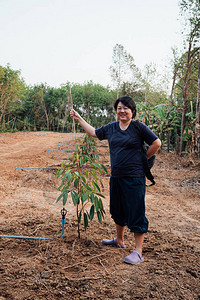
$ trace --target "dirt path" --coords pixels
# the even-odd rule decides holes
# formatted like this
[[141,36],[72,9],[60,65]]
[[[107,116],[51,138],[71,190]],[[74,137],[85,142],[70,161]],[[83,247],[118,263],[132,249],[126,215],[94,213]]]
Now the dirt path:
[[[77,238],[75,214],[74,208],[70,200],[66,207],[68,211],[65,229],[66,238],[61,240],[61,203],[55,203],[59,193],[57,189],[59,183],[55,176],[56,169],[62,161],[67,158],[68,153],[63,151],[47,151],[51,149],[60,150],[66,150],[73,149],[73,135],[48,132],[30,133],[12,133],[0,134],[0,164],[0,235],[6,235],[48,237],[52,239],[38,240],[0,238],[0,299],[60,299],[125,299],[200,299],[200,267],[199,255],[200,241],[200,177],[199,173],[200,163],[191,159],[182,159],[173,154],[159,153],[153,172],[156,180],[156,185],[147,189],[146,204],[146,213],[150,223],[149,232],[145,237],[144,250],[145,263],[135,266],[123,264],[123,258],[131,252],[134,245],[132,235],[126,230],[126,249],[117,249],[101,246],[101,238],[113,238],[115,234],[115,228],[109,214],[109,195],[108,186],[109,176],[101,177],[105,199],[104,203],[107,213],[104,221],[100,226],[96,219],[92,222],[86,234],[82,232],[81,240]],[[109,167],[109,159],[108,148],[101,147],[102,143],[98,142],[98,151],[101,161]],[[15,169],[22,168],[54,167],[55,169]]]

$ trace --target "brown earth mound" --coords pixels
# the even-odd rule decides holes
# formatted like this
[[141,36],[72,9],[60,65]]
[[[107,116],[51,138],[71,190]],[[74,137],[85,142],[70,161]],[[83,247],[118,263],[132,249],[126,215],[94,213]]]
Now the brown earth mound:
[[[86,233],[82,230],[81,239],[77,238],[75,210],[70,199],[66,206],[67,212],[65,228],[65,238],[61,239],[61,213],[62,203],[55,203],[59,194],[57,190],[59,182],[55,175],[57,169],[63,160],[67,158],[68,153],[63,151],[47,151],[51,149],[58,150],[73,149],[73,135],[48,132],[28,133],[7,133],[0,136],[1,155],[0,184],[0,235],[39,237],[48,237],[46,240],[21,239],[0,237],[0,300],[5,299],[119,299],[200,299],[199,283],[200,271],[199,251],[200,241],[199,236],[200,230],[199,195],[200,191],[199,162],[191,158],[181,158],[172,153],[168,154],[161,152],[157,155],[156,164],[153,170],[155,177],[156,185],[147,189],[146,204],[146,214],[150,223],[149,232],[146,236],[144,244],[144,263],[134,266],[123,264],[123,258],[131,252],[134,247],[133,235],[126,231],[126,249],[118,249],[101,246],[101,238],[115,238],[115,227],[109,215],[109,175],[101,177],[105,202],[106,216],[102,224],[98,223],[96,219],[92,221]],[[100,161],[109,167],[109,153],[105,143],[98,142],[98,153],[100,157]],[[54,169],[18,169],[28,168],[54,167]]]

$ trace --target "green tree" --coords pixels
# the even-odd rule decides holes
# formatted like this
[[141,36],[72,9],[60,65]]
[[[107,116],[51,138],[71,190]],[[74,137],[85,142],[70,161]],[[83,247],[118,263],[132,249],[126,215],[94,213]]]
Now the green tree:
[[196,118],[195,135],[195,144],[197,153],[199,158],[200,158],[200,49],[199,47],[199,51],[198,66],[198,78],[197,95],[196,112]]
[[198,51],[198,47],[196,46],[199,40],[200,36],[200,0],[181,0],[179,4],[180,6],[180,13],[183,18],[185,22],[183,33],[185,37],[185,41],[187,50],[185,60],[185,65],[184,70],[182,94],[183,104],[182,116],[181,125],[181,131],[180,152],[184,151],[183,150],[183,136],[186,124],[186,117],[188,106],[188,87],[190,79],[191,72],[193,65],[197,61],[196,58]]
[[[23,102],[24,118],[26,115],[29,123],[38,130],[42,130],[45,129],[54,131],[63,129],[63,120],[66,115],[67,96],[68,90],[64,87],[58,88],[54,88],[50,87],[45,84],[39,84],[41,85],[30,86],[26,88],[26,96]],[[68,116],[66,121],[64,125],[69,131],[72,127],[68,128]]]
[[113,53],[112,57],[113,61],[113,64],[109,69],[115,88],[116,86],[117,92],[117,99],[120,95],[120,90],[122,87],[122,85],[126,85],[126,83],[130,84],[131,82],[132,88],[137,89],[139,84],[139,81],[141,76],[139,70],[136,66],[134,60],[134,58],[125,50],[123,45],[119,44],[116,44],[113,48]]
[[146,64],[142,73],[142,81],[141,90],[143,91],[144,95],[144,101],[145,105],[146,105],[154,106],[162,103],[166,103],[165,104],[169,102],[169,99],[167,90],[166,85],[167,87],[167,80],[165,77],[165,75],[161,75],[158,71],[158,70],[157,66],[153,63],[149,63],[151,64]]
[[181,79],[178,76],[179,70],[181,67],[181,61],[180,56],[176,47],[172,48],[173,57],[171,61],[173,77],[172,80],[172,84],[171,88],[170,99],[168,107],[168,111],[166,116],[165,125],[167,126],[169,122],[170,114],[172,108],[174,104],[174,92],[176,84],[178,79]]
[[12,70],[10,66],[8,65],[5,67],[0,66],[0,121],[1,127],[5,127],[5,119],[7,114],[7,120],[9,121],[11,110],[12,112],[12,106],[17,103],[16,102],[20,103],[22,97],[23,97],[25,90],[25,85],[23,80],[20,76],[20,71],[16,70]]
[[[105,124],[105,122],[109,122],[114,120],[113,104],[115,97],[114,93],[107,87],[103,87],[103,86],[99,84],[95,84],[91,81],[90,81],[82,85],[78,84],[72,84],[71,87],[74,108],[86,119],[87,119],[90,124],[95,127],[99,127]],[[78,130],[82,130],[81,126]]]
[[144,70],[143,80],[145,91],[145,104],[146,106],[149,102],[150,104],[150,94],[152,85],[152,81],[155,80],[156,70],[155,64],[151,64],[146,64]]

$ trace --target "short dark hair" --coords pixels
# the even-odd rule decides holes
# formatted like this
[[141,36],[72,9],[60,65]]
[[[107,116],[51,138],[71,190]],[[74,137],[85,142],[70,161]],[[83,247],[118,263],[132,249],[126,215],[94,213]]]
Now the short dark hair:
[[125,106],[131,109],[131,110],[133,114],[132,118],[135,118],[137,110],[136,112],[136,105],[134,101],[131,97],[125,96],[124,96],[119,98],[115,101],[114,106],[115,110],[117,110],[118,103],[120,102]]

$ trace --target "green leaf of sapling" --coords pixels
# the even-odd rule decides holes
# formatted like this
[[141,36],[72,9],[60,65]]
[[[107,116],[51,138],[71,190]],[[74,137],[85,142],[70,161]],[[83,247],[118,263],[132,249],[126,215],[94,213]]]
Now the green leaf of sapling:
[[66,203],[68,198],[68,193],[65,193],[63,196],[63,205],[64,207]]
[[89,217],[90,221],[92,221],[94,217],[94,214],[95,208],[93,204],[90,209]]
[[106,197],[102,194],[97,192],[95,192],[95,194],[103,198],[104,198]]
[[91,172],[91,173],[96,180],[98,180],[97,174],[96,173],[93,169]]
[[64,184],[62,181],[62,184],[58,187],[58,191],[61,190]]
[[99,223],[102,223],[102,217],[100,212],[98,211],[97,210],[97,215]]
[[86,213],[84,211],[84,225],[86,229],[88,226],[88,218]]
[[95,195],[94,199],[94,203],[96,212],[100,211],[99,210],[98,196],[97,198]]
[[62,198],[65,192],[62,192],[58,198],[57,197],[56,203]]
[[74,191],[70,193],[72,194],[71,195],[74,206],[76,206],[78,204],[79,200],[78,194]]
[[78,184],[80,179],[78,178],[77,177],[74,181],[74,187],[77,188],[78,186]]
[[78,151],[79,145],[77,142],[75,145],[75,150]]
[[70,172],[67,177],[68,183],[70,183],[72,176],[72,174]]
[[107,173],[107,169],[106,168],[102,163],[101,166],[105,173]]
[[99,192],[101,192],[101,191],[98,185],[95,181],[92,181],[92,183],[94,187],[94,188],[98,189]]
[[79,161],[81,168],[83,164],[83,160],[81,156]]
[[60,176],[64,171],[64,169],[61,169],[57,174],[57,178],[61,177]]
[[89,194],[90,193],[86,192],[81,195],[81,200],[83,204],[88,198]]
[[92,189],[82,181],[81,182],[83,186],[84,186],[86,190],[91,191],[92,191]]
[[98,205],[99,205],[99,209],[102,210],[103,208],[103,204],[101,198],[99,198]]
[[91,193],[90,195],[90,199],[91,203],[94,203],[94,197],[95,199],[94,193]]

